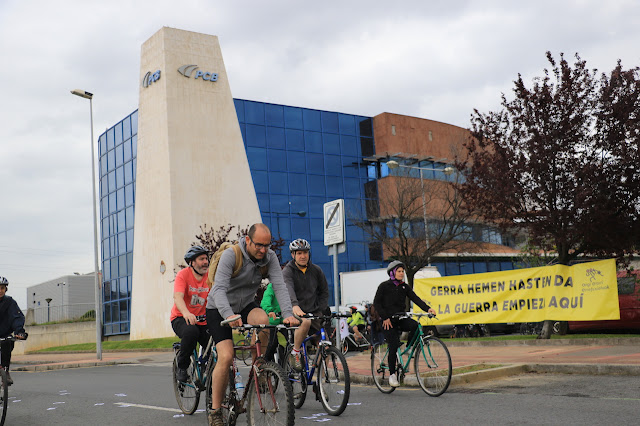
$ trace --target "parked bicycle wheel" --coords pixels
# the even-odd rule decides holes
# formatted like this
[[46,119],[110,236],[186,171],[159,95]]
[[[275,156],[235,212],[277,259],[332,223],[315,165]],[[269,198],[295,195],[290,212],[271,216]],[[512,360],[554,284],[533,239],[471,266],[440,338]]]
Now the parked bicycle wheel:
[[345,409],[349,400],[350,390],[350,377],[347,363],[343,354],[336,348],[332,346],[327,346],[320,350],[323,350],[318,368],[317,379],[318,391],[321,403],[328,414],[336,416],[341,414]]
[[198,406],[200,394],[196,388],[195,384],[193,382],[193,378],[195,377],[194,366],[193,362],[191,362],[187,370],[189,378],[188,382],[184,383],[177,380],[177,359],[174,357],[173,366],[173,375],[172,373],[174,391],[178,405],[182,412],[189,415],[193,414],[196,410]]
[[1,382],[0,386],[0,403],[2,410],[2,415],[0,421],[0,426],[4,425],[7,413],[8,393],[7,377],[4,368],[0,368],[0,378]]
[[248,421],[249,425],[274,424],[293,425],[295,420],[294,417],[294,408],[291,383],[286,376],[281,367],[275,363],[270,361],[266,361],[260,365],[257,375],[257,383],[254,379],[247,390],[248,394],[247,399],[247,411]]
[[382,392],[388,394],[394,391],[395,387],[390,387],[388,380],[389,376],[388,355],[388,346],[385,342],[381,344],[375,344],[372,349],[371,354],[371,370],[375,385]]
[[346,355],[349,349],[349,342],[346,338],[342,340],[342,352],[345,356]]
[[[305,402],[308,386],[305,371],[299,372],[294,369],[290,364],[288,356],[282,356],[283,364],[283,369],[288,377],[292,385],[292,391],[294,406],[297,409],[301,408]],[[287,354],[291,353],[292,345],[288,345],[286,349]]]
[[414,368],[418,382],[423,391],[429,395],[436,397],[442,395],[447,389],[451,381],[452,369],[451,357],[445,344],[439,339],[435,337],[430,336],[423,337],[420,345],[414,356]]
[[[250,366],[252,362],[251,350],[247,348],[241,348],[235,350],[236,359],[243,361],[246,366]],[[239,346],[247,346],[249,343],[245,339],[241,339],[234,345]]]

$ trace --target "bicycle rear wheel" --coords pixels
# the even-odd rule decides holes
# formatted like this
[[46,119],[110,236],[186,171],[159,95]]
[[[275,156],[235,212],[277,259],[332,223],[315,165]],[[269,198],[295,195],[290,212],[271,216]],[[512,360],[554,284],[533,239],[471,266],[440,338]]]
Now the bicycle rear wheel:
[[177,380],[177,359],[174,357],[173,368],[173,383],[174,391],[178,405],[182,412],[189,415],[193,414],[196,410],[199,403],[200,393],[197,389],[194,383],[195,371],[195,367],[192,359],[187,371],[189,379],[186,383]]
[[438,338],[432,336],[428,336],[422,338],[418,348],[414,355],[414,366],[417,380],[422,390],[430,396],[436,397],[442,395],[447,389],[451,381],[452,369],[451,357],[445,344]]
[[336,416],[341,414],[345,409],[349,400],[350,390],[350,377],[347,363],[343,354],[335,346],[327,346],[319,350],[323,350],[318,368],[317,379],[318,390],[320,401],[328,414]]
[[249,425],[271,425],[276,424],[289,425],[293,425],[295,420],[294,415],[294,408],[291,383],[280,366],[273,362],[269,361],[265,361],[258,367],[257,380],[252,380],[247,391],[249,393],[247,397],[247,416]]
[[[292,385],[292,390],[294,405],[297,410],[302,407],[305,401],[307,392],[307,384],[306,371],[298,372],[290,364],[288,355],[281,357],[282,362],[282,366]],[[288,345],[285,352],[288,354],[291,353],[292,345]],[[306,363],[306,359],[303,359],[303,368]]]
[[6,417],[7,412],[8,396],[8,392],[7,377],[4,368],[0,367],[1,382],[0,386],[0,396],[1,400],[0,403],[2,410],[2,415],[0,421],[0,426],[4,425]]
[[382,344],[375,344],[372,349],[371,354],[371,370],[375,385],[382,392],[388,394],[394,391],[396,388],[390,386],[388,380],[389,376],[388,355],[388,345],[384,343]]

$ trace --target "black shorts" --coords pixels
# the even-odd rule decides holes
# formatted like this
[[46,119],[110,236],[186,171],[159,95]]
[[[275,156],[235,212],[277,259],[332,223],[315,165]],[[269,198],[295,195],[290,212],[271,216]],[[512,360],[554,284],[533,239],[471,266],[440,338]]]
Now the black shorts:
[[[207,324],[209,328],[209,332],[216,344],[224,340],[228,340],[232,339],[232,328],[226,325],[221,327],[220,322],[226,320],[220,314],[217,309],[207,309],[206,312]],[[254,301],[245,306],[240,313],[243,323],[246,324],[248,320],[249,313],[254,309],[259,307]]]

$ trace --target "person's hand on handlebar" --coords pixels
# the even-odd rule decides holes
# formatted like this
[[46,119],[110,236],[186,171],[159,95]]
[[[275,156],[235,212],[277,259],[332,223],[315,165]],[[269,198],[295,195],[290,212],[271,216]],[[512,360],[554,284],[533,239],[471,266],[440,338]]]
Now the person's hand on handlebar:
[[430,309],[427,311],[430,315],[431,314],[435,316],[436,315],[436,311],[432,308],[428,308]]
[[25,332],[26,333],[21,333],[15,334],[15,338],[19,340],[26,340],[27,338],[27,333]]
[[292,306],[294,315],[301,317],[307,314],[297,305],[294,306],[293,307]]
[[[238,320],[228,323],[229,327],[239,327],[243,325],[242,319],[240,318],[236,319]],[[229,320],[236,317],[238,316],[236,314],[232,314],[225,319],[228,320]]]
[[197,319],[195,315],[193,313],[189,312],[183,315],[183,316],[185,320],[188,325],[194,325],[197,323]]
[[294,317],[292,316],[285,318],[283,321],[284,324],[290,327],[297,326],[301,325],[300,324],[300,321]]
[[277,317],[276,313],[274,312],[269,312],[268,315],[269,318],[272,319],[276,319]]

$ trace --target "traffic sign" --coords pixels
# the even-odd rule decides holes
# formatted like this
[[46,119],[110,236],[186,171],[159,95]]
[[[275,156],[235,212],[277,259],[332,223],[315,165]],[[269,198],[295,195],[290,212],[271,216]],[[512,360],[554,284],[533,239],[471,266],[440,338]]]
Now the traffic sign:
[[345,222],[344,199],[339,199],[323,204],[324,218],[323,222],[324,228],[324,245],[328,246],[345,242]]

